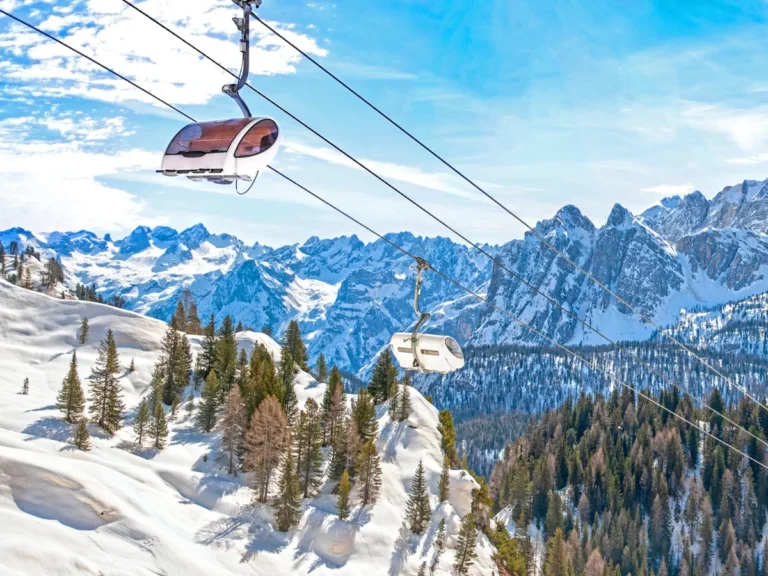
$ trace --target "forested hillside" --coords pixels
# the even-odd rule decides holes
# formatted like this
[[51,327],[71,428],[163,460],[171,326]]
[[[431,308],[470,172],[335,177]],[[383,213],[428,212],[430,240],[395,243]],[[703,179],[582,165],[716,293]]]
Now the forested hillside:
[[[627,391],[613,391],[608,397],[582,395],[577,401],[566,400],[561,408],[547,412],[505,451],[505,458],[494,470],[490,484],[492,497],[500,518],[519,536],[518,546],[527,552],[530,567],[535,559],[536,545],[528,537],[531,525],[539,528],[544,535],[543,575],[660,575],[697,576],[714,573],[732,576],[765,574],[768,567],[764,531],[768,509],[768,472],[763,441],[768,433],[768,409],[744,400],[727,411],[717,390],[711,394],[708,403],[761,439],[757,441],[725,422],[719,414],[697,410],[689,400],[669,391],[656,397],[669,412]],[[680,418],[699,423],[726,444],[719,443]]]

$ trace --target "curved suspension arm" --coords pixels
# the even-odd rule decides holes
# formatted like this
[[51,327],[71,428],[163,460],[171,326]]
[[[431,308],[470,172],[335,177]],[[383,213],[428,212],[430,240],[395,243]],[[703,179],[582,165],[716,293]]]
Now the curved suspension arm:
[[422,327],[431,317],[430,313],[421,312],[419,303],[421,286],[423,282],[422,275],[422,271],[430,269],[429,263],[422,259],[417,257],[416,272],[416,282],[414,298],[414,310],[419,319],[413,330],[411,338],[411,343],[414,359],[414,368],[421,372],[425,372],[420,355],[420,351],[418,346],[419,332]]
[[243,18],[232,18],[241,34],[240,43],[240,48],[242,55],[242,64],[237,84],[230,84],[223,86],[222,91],[226,94],[233,98],[240,108],[245,118],[249,118],[252,116],[248,107],[239,92],[246,84],[248,79],[250,67],[250,18],[252,11],[252,3],[258,8],[262,0],[232,0],[243,9]]

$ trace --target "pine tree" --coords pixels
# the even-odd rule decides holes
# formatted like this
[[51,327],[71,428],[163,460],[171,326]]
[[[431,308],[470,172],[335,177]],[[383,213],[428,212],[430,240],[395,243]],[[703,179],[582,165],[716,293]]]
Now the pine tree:
[[5,261],[6,253],[4,245],[0,241],[0,274],[5,274],[6,270],[6,266]]
[[356,465],[356,470],[360,487],[360,495],[362,506],[374,503],[377,499],[381,483],[381,472],[380,461],[376,447],[372,438],[363,444],[358,455]]
[[361,443],[364,443],[375,438],[378,433],[378,423],[376,419],[376,409],[371,395],[365,390],[360,390],[357,399],[353,401],[351,412],[352,418],[355,422],[360,438]]
[[[187,333],[195,335],[203,334],[203,330],[201,321],[198,315],[197,307],[193,299],[189,306],[187,318]],[[191,298],[191,292],[190,295]]]
[[77,368],[77,359],[76,352],[73,352],[72,360],[70,364],[69,372],[63,381],[62,386],[57,397],[57,407],[64,415],[64,419],[68,422],[74,424],[78,422],[82,417],[85,406],[85,398]]
[[338,480],[346,469],[350,478],[356,476],[355,465],[360,446],[360,441],[356,426],[351,418],[341,419],[338,426],[334,429],[334,434],[331,439],[332,457],[331,455],[330,478],[334,480]]
[[315,369],[317,376],[318,382],[324,383],[328,381],[328,371],[326,362],[323,354],[321,353],[318,358]]
[[301,490],[304,498],[308,498],[311,492],[315,489],[322,479],[322,430],[320,420],[320,410],[314,399],[308,398],[305,404],[305,410],[301,412],[297,429],[295,434],[297,473]]
[[346,408],[346,394],[344,390],[342,378],[338,369],[334,365],[324,393],[322,405],[323,444],[325,445],[333,439],[336,427],[340,426]]
[[351,489],[349,476],[347,470],[345,469],[339,482],[337,507],[338,511],[339,519],[343,521],[348,518],[350,511],[350,489]]
[[411,490],[407,504],[407,518],[412,532],[416,534],[421,534],[429,524],[431,517],[431,510],[429,502],[429,497],[423,464],[422,460],[420,460],[412,483]]
[[547,539],[552,538],[558,529],[562,530],[564,528],[563,523],[563,513],[562,500],[559,494],[551,491],[548,495],[547,511],[545,519],[545,531]]
[[553,538],[551,538],[548,544],[545,558],[544,573],[545,576],[558,576],[570,574],[571,567],[570,567],[566,553],[564,539],[562,530],[558,528]]
[[278,498],[275,504],[275,518],[278,530],[285,532],[298,523],[301,517],[299,501],[299,496],[300,490],[295,471],[292,451],[289,447],[286,451],[282,466],[279,484],[278,486],[279,492]]
[[95,366],[92,370],[90,396],[89,398],[91,402],[90,413],[99,426],[108,432],[113,433],[120,428],[124,410],[118,376],[120,369],[119,357],[111,328],[99,347],[98,356]]
[[167,329],[162,342],[162,354],[159,362],[162,367],[164,382],[162,399],[165,404],[170,406],[175,396],[181,395],[188,384],[192,366],[192,359],[191,348],[188,340],[184,334],[176,328],[177,321],[174,319]]
[[368,391],[373,398],[375,404],[379,404],[387,400],[391,389],[397,380],[397,372],[392,360],[392,355],[388,346],[384,352],[380,354],[373,372],[371,382],[368,387]]
[[186,404],[186,410],[188,413],[192,413],[195,407],[195,401],[194,390],[190,389]]
[[162,405],[158,404],[155,408],[155,412],[147,430],[148,434],[153,440],[153,447],[161,451],[164,448],[166,439],[169,433],[165,415]]
[[294,384],[294,362],[289,348],[285,346],[281,350],[281,355],[279,371],[279,377],[282,385],[281,396],[281,402],[284,408],[290,426],[294,425],[298,416],[298,402],[295,391]]
[[237,471],[236,461],[237,455],[241,452],[244,440],[246,421],[245,406],[239,386],[233,386],[228,395],[224,407],[224,414],[221,423],[221,427],[223,434],[223,444],[228,457],[228,473],[236,475]]
[[301,336],[301,332],[298,323],[294,320],[290,321],[284,337],[284,347],[287,348],[290,353],[294,363],[302,369],[306,371],[307,367],[306,363],[307,359],[307,352]]
[[34,288],[32,280],[31,271],[29,265],[25,270],[25,274],[24,272],[22,287],[26,289],[31,290]]
[[187,324],[186,311],[183,303],[181,299],[178,299],[176,307],[175,312],[171,320],[171,325],[177,330],[181,332],[186,332],[187,328]]
[[89,451],[91,448],[91,442],[85,418],[81,418],[76,425],[75,429],[74,444],[76,448],[82,451]]
[[266,502],[268,497],[268,490],[274,472],[278,467],[282,455],[289,440],[287,430],[287,420],[283,409],[278,400],[273,396],[268,396],[258,407],[254,413],[245,439],[247,448],[246,467],[254,472],[254,489],[260,502]]
[[135,363],[135,359],[132,359],[129,368],[129,373],[134,373],[136,370]]
[[444,456],[447,456],[452,466],[457,466],[459,462],[455,446],[456,435],[451,412],[447,410],[441,410],[439,413],[439,421],[438,430],[441,435],[441,445]]
[[178,411],[178,409],[181,403],[181,397],[177,394],[173,399],[171,406],[171,410],[169,418],[169,421],[175,421]]
[[391,422],[394,422],[398,420],[399,411],[400,405],[400,398],[399,389],[396,383],[391,387],[388,397],[388,414]]
[[81,325],[78,334],[78,338],[81,345],[86,343],[90,330],[88,318],[84,317],[81,320]]
[[701,508],[701,518],[699,526],[700,548],[700,556],[704,566],[708,572],[712,559],[712,541],[714,533],[713,513],[709,494],[706,494]]
[[29,378],[25,378],[23,382],[21,393],[23,395],[27,395],[29,394],[30,386]]
[[150,414],[154,414],[155,408],[158,405],[162,403],[164,384],[164,371],[162,363],[162,358],[156,362],[154,367],[150,385],[151,390],[149,400]]
[[[475,549],[477,536],[473,514],[469,513],[464,517],[458,537],[456,545],[456,555],[453,569],[456,574],[463,576],[467,575],[477,556]],[[565,576],[565,571],[561,574]]]
[[202,401],[199,408],[197,422],[202,431],[208,433],[212,431],[216,423],[217,414],[219,406],[220,387],[215,370],[212,370],[209,374],[202,392],[201,397]]
[[201,376],[203,380],[207,379],[210,373],[214,368],[216,362],[217,340],[215,324],[215,316],[211,314],[210,319],[204,330],[204,338],[201,345],[202,349],[199,357],[202,371]]
[[441,556],[445,548],[446,528],[445,519],[441,519],[439,524],[437,533],[434,544],[434,552],[432,560],[430,564],[430,573],[435,574]]
[[450,490],[450,462],[447,456],[444,456],[443,461],[443,465],[441,475],[438,486],[438,494],[440,503],[448,501]]
[[410,397],[410,391],[408,386],[403,386],[402,391],[400,394],[400,400],[397,419],[401,422],[407,420],[410,415],[412,408]]
[[137,442],[140,447],[143,443],[144,436],[147,432],[151,415],[150,406],[145,397],[141,402],[138,409],[136,418],[134,422],[133,429],[137,437]]

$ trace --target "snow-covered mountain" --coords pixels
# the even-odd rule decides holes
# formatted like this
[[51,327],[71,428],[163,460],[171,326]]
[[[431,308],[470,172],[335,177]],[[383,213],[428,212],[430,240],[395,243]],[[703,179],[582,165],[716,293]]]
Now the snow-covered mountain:
[[[437,410],[414,389],[411,416],[403,423],[390,421],[385,404],[377,411],[380,434],[376,442],[382,465],[381,495],[376,504],[363,510],[356,504],[348,521],[338,520],[332,486],[328,482],[317,497],[302,502],[302,520],[286,534],[275,530],[272,507],[254,503],[249,474],[228,476],[219,433],[199,433],[185,405],[171,426],[167,446],[161,451],[137,447],[130,425],[139,401],[148,394],[153,366],[161,353],[161,341],[167,327],[163,322],[104,305],[53,298],[0,281],[0,518],[0,575],[73,574],[186,574],[261,574],[366,575],[415,574],[420,564],[431,559],[438,523],[445,518],[447,541],[436,574],[450,575],[461,517],[470,512],[475,481],[465,471],[451,470],[449,502],[438,504],[437,489],[443,460]],[[80,376],[86,389],[98,344],[108,329],[113,329],[124,372],[120,379],[129,415],[126,425],[111,438],[90,425],[93,450],[82,453],[71,446],[72,426],[64,422],[55,404],[57,392],[68,370],[73,352],[77,353]],[[422,536],[411,534],[404,519],[408,494],[419,461],[423,461],[433,512],[431,522]],[[300,371],[294,381],[300,405],[310,398],[321,401],[326,386]],[[480,533],[473,574],[491,574],[495,569],[492,544]],[[239,347],[248,352],[260,344],[277,357],[281,347],[264,334],[245,332],[237,334]],[[82,316],[89,318],[90,332],[87,344],[81,345],[76,336]],[[24,379],[30,380],[29,395],[19,394]],[[193,352],[200,351],[199,338],[191,336]],[[136,371],[126,370],[133,359]]]
[[[219,320],[226,314],[257,330],[268,325],[279,335],[290,319],[298,319],[307,338],[311,362],[321,353],[348,371],[366,373],[372,359],[393,333],[412,325],[413,274],[410,260],[382,241],[365,244],[355,236],[326,239],[312,238],[303,243],[273,249],[259,244],[248,246],[229,234],[212,234],[201,224],[180,232],[166,227],[139,227],[124,239],[115,240],[88,232],[53,233],[45,237],[17,228],[0,233],[0,239],[6,246],[13,240],[61,257],[71,283],[95,284],[106,297],[118,294],[127,300],[129,309],[167,320],[185,287],[195,295],[201,317],[214,313]],[[658,325],[674,324],[683,311],[699,306],[720,305],[768,291],[768,183],[749,181],[725,189],[709,201],[701,192],[665,199],[636,217],[617,203],[604,226],[598,228],[574,206],[564,206],[553,218],[537,223],[537,230],[582,267]],[[387,236],[477,292],[485,294],[500,307],[519,316],[559,342],[575,345],[605,343],[476,251],[445,238],[423,238],[404,232]],[[614,339],[648,339],[655,330],[539,242],[531,233],[498,247],[487,247],[509,268]],[[540,344],[535,336],[433,274],[427,274],[422,303],[434,316],[428,330],[442,330],[467,344]]]

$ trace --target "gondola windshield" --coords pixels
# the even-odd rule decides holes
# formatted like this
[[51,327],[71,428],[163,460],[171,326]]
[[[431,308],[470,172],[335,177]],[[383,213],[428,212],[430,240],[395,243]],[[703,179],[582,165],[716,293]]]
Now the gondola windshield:
[[193,124],[186,127],[179,132],[169,146],[166,155],[201,156],[210,153],[225,153],[240,132],[251,120],[250,118],[244,118]]

